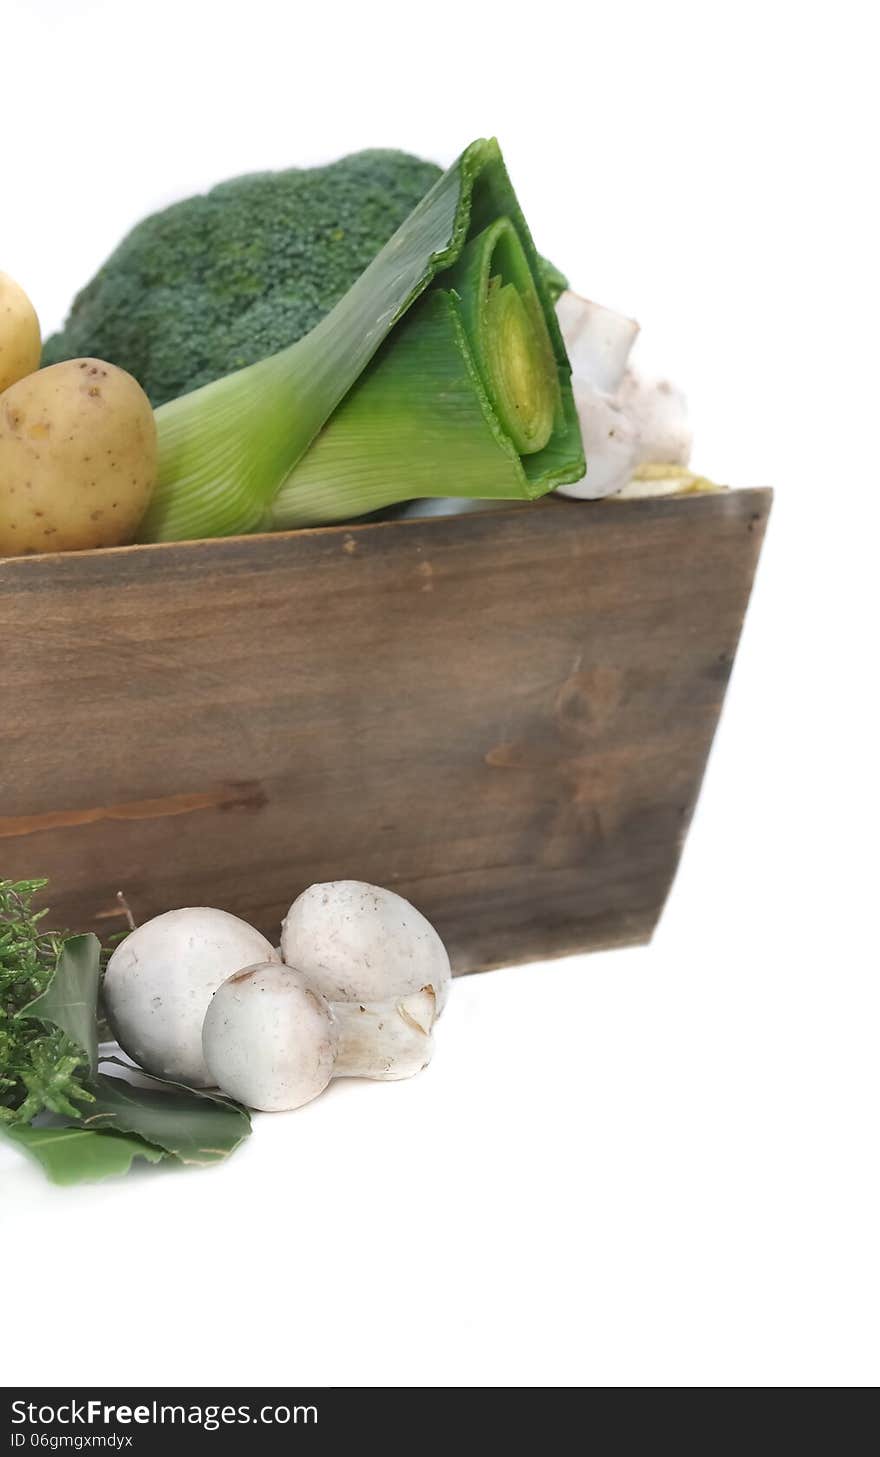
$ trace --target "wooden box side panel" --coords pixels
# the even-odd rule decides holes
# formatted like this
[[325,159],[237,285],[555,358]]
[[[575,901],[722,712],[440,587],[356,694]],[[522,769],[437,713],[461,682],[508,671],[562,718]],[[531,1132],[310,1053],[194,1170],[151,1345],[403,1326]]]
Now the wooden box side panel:
[[648,939],[664,902],[695,801],[734,655],[770,501],[769,491],[589,507],[561,501],[475,516],[0,563],[0,615],[3,695],[0,875],[52,877],[53,922],[108,933],[121,886],[141,919],[178,904],[215,904],[244,916],[272,937],[293,896],[315,880],[353,877],[393,886],[436,921],[458,971]]

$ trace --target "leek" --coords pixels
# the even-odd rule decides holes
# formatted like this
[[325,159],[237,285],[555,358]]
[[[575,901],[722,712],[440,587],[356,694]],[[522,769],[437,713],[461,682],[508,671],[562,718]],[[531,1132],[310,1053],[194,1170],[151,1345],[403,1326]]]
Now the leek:
[[308,334],[284,351],[162,406],[156,413],[160,455],[158,485],[140,533],[140,540],[192,539],[345,520],[413,497],[442,496],[531,499],[584,475],[584,458],[565,349],[539,261],[495,140],[474,142],[432,188],[334,309]]

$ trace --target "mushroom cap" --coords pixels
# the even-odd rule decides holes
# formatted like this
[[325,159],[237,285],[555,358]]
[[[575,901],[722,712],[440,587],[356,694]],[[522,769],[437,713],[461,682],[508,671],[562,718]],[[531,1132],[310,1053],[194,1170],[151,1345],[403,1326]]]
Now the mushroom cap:
[[144,1070],[197,1087],[213,1084],[202,1054],[201,1027],[213,993],[230,974],[258,961],[279,960],[269,941],[247,923],[221,909],[190,907],[167,912],[133,930],[111,955],[103,985],[103,999],[111,1027],[121,1046]]
[[204,1056],[213,1079],[223,1092],[254,1109],[269,1112],[296,1109],[322,1092],[333,1075],[339,1033],[329,1004],[301,972],[274,962],[265,962],[237,972],[216,991],[205,1016],[202,1034]]
[[313,885],[296,899],[282,925],[281,950],[285,962],[303,972],[329,1001],[376,1002],[409,995],[430,986],[435,993],[438,1015],[447,998],[451,974],[449,958],[442,940],[430,922],[406,900],[389,890],[352,879]]
[[648,377],[629,369],[625,372],[618,396],[619,404],[638,433],[640,462],[663,464],[687,465],[690,459],[692,435],[688,420],[688,409],[686,397],[681,389],[667,379]]

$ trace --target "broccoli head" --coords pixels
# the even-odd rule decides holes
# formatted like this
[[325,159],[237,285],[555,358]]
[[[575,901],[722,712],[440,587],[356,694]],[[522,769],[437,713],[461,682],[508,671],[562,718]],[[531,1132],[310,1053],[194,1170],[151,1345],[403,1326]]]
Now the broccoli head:
[[84,356],[106,359],[133,374],[156,406],[284,348],[309,331],[344,294],[441,173],[441,168],[398,151],[369,149],[326,166],[242,176],[145,218],[130,232],[88,285],[77,295],[63,330],[45,342],[43,364]]

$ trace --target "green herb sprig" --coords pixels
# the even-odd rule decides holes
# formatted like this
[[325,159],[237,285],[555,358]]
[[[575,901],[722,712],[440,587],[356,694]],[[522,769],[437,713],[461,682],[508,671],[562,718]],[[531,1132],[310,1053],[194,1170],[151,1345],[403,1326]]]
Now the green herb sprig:
[[[63,1185],[125,1173],[135,1159],[204,1168],[225,1160],[251,1132],[248,1111],[222,1095],[181,1086],[156,1077],[140,1075],[137,1085],[129,1081],[130,1066],[99,1050],[102,1032],[98,1006],[102,959],[128,931],[117,934],[103,951],[97,937],[42,930],[44,911],[34,912],[32,898],[46,888],[46,880],[0,881],[0,1133],[38,1162],[52,1182]],[[117,1065],[125,1077],[103,1070]]]
[[0,1122],[28,1122],[45,1110],[74,1117],[82,1114],[72,1100],[88,1100],[89,1056],[63,1029],[22,1013],[27,1006],[46,992],[52,982],[65,937],[61,932],[43,930],[41,923],[47,911],[33,911],[32,900],[47,884],[46,880],[1,881],[0,886]]

